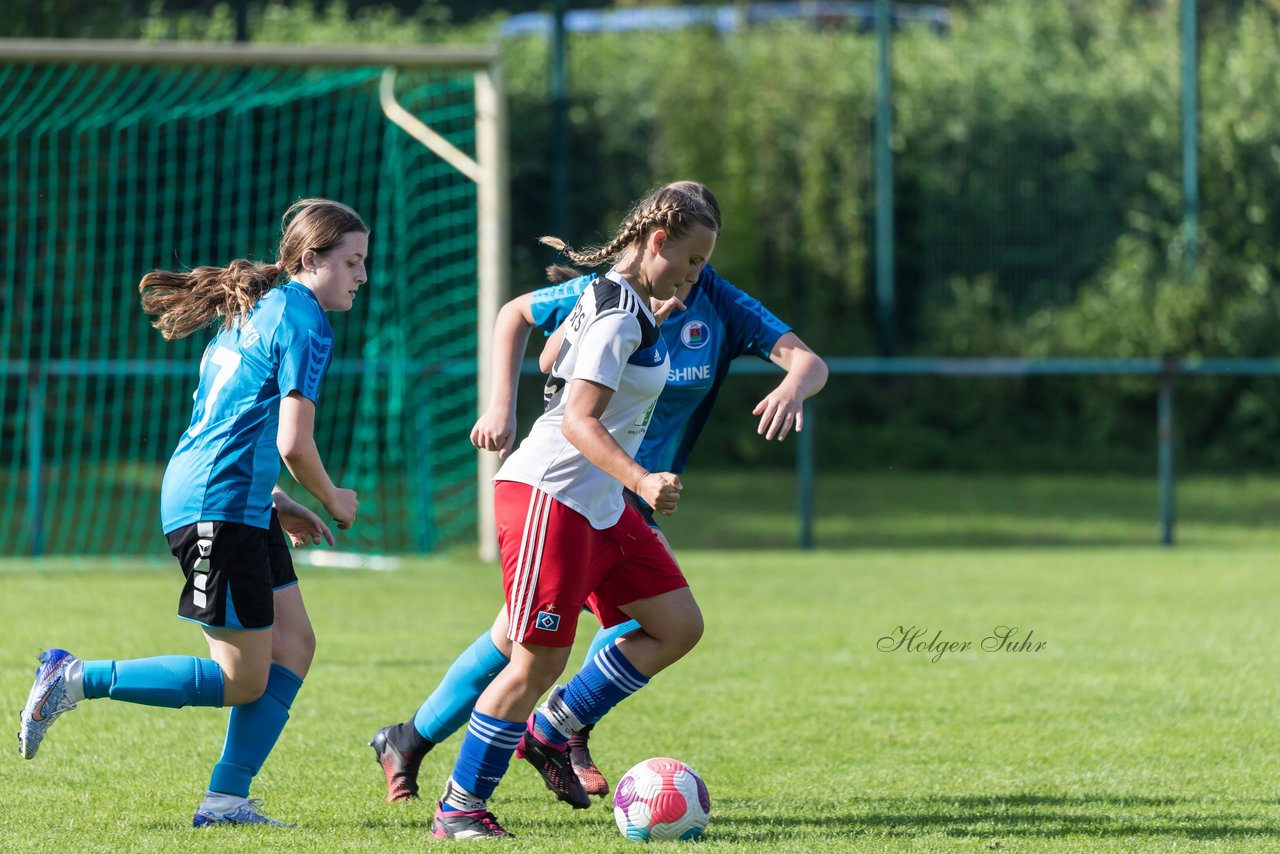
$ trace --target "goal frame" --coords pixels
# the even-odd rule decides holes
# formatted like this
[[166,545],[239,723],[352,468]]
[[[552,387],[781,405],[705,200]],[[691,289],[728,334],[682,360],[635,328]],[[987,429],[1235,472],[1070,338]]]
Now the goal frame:
[[[510,293],[510,206],[508,128],[501,50],[495,45],[450,45],[386,48],[291,45],[261,43],[147,42],[124,40],[0,39],[0,62],[45,65],[108,63],[187,66],[265,66],[351,68],[385,68],[378,95],[384,116],[477,185],[477,364],[478,412],[487,406],[492,384],[493,331],[498,312]],[[461,151],[403,107],[395,100],[394,83],[396,68],[444,68],[470,70],[474,75],[476,138],[476,157]],[[496,526],[493,514],[492,479],[499,463],[495,454],[477,451],[477,518],[479,555],[490,562],[497,559]]]

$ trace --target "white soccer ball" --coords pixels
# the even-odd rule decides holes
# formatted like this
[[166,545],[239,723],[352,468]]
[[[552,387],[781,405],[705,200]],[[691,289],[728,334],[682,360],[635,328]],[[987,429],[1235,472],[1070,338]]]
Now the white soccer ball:
[[679,760],[660,757],[648,759],[634,766],[618,781],[614,796],[614,815],[621,834],[634,841],[667,840],[686,840],[698,838],[709,821],[710,799],[705,783],[694,770]]

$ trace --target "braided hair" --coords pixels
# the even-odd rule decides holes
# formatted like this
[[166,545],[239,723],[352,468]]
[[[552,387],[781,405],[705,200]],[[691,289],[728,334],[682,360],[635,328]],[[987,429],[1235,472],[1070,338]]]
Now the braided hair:
[[[678,239],[700,224],[718,233],[721,223],[719,206],[710,190],[697,182],[681,181],[665,185],[632,207],[622,222],[615,237],[607,244],[584,251],[574,250],[558,237],[550,236],[541,237],[539,241],[560,251],[575,263],[585,266],[597,266],[620,256],[625,250],[641,241],[653,229],[662,228],[671,239]],[[548,268],[549,277],[555,268]]]

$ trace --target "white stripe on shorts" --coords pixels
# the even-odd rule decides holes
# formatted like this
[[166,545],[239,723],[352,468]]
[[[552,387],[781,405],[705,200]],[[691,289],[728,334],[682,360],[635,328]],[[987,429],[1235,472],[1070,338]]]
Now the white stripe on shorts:
[[553,500],[549,494],[535,488],[531,498],[521,542],[509,611],[508,639],[518,643],[524,635],[537,604],[534,600],[551,508]]

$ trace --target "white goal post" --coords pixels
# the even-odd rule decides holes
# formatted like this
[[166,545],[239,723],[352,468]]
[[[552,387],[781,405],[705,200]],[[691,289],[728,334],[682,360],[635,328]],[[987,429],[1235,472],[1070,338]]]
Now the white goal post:
[[[0,63],[169,65],[222,67],[257,65],[330,68],[385,68],[378,94],[384,116],[477,185],[477,390],[480,409],[486,406],[490,395],[494,321],[510,290],[509,223],[510,218],[507,113],[501,53],[497,46],[440,45],[436,46],[384,48],[289,45],[254,43],[154,42],[108,40],[0,39]],[[395,70],[430,68],[464,70],[474,73],[475,153],[474,159],[425,124],[395,99]],[[498,463],[495,453],[477,452],[477,516],[479,553],[484,560],[496,560],[497,550],[492,503],[492,479]]]

